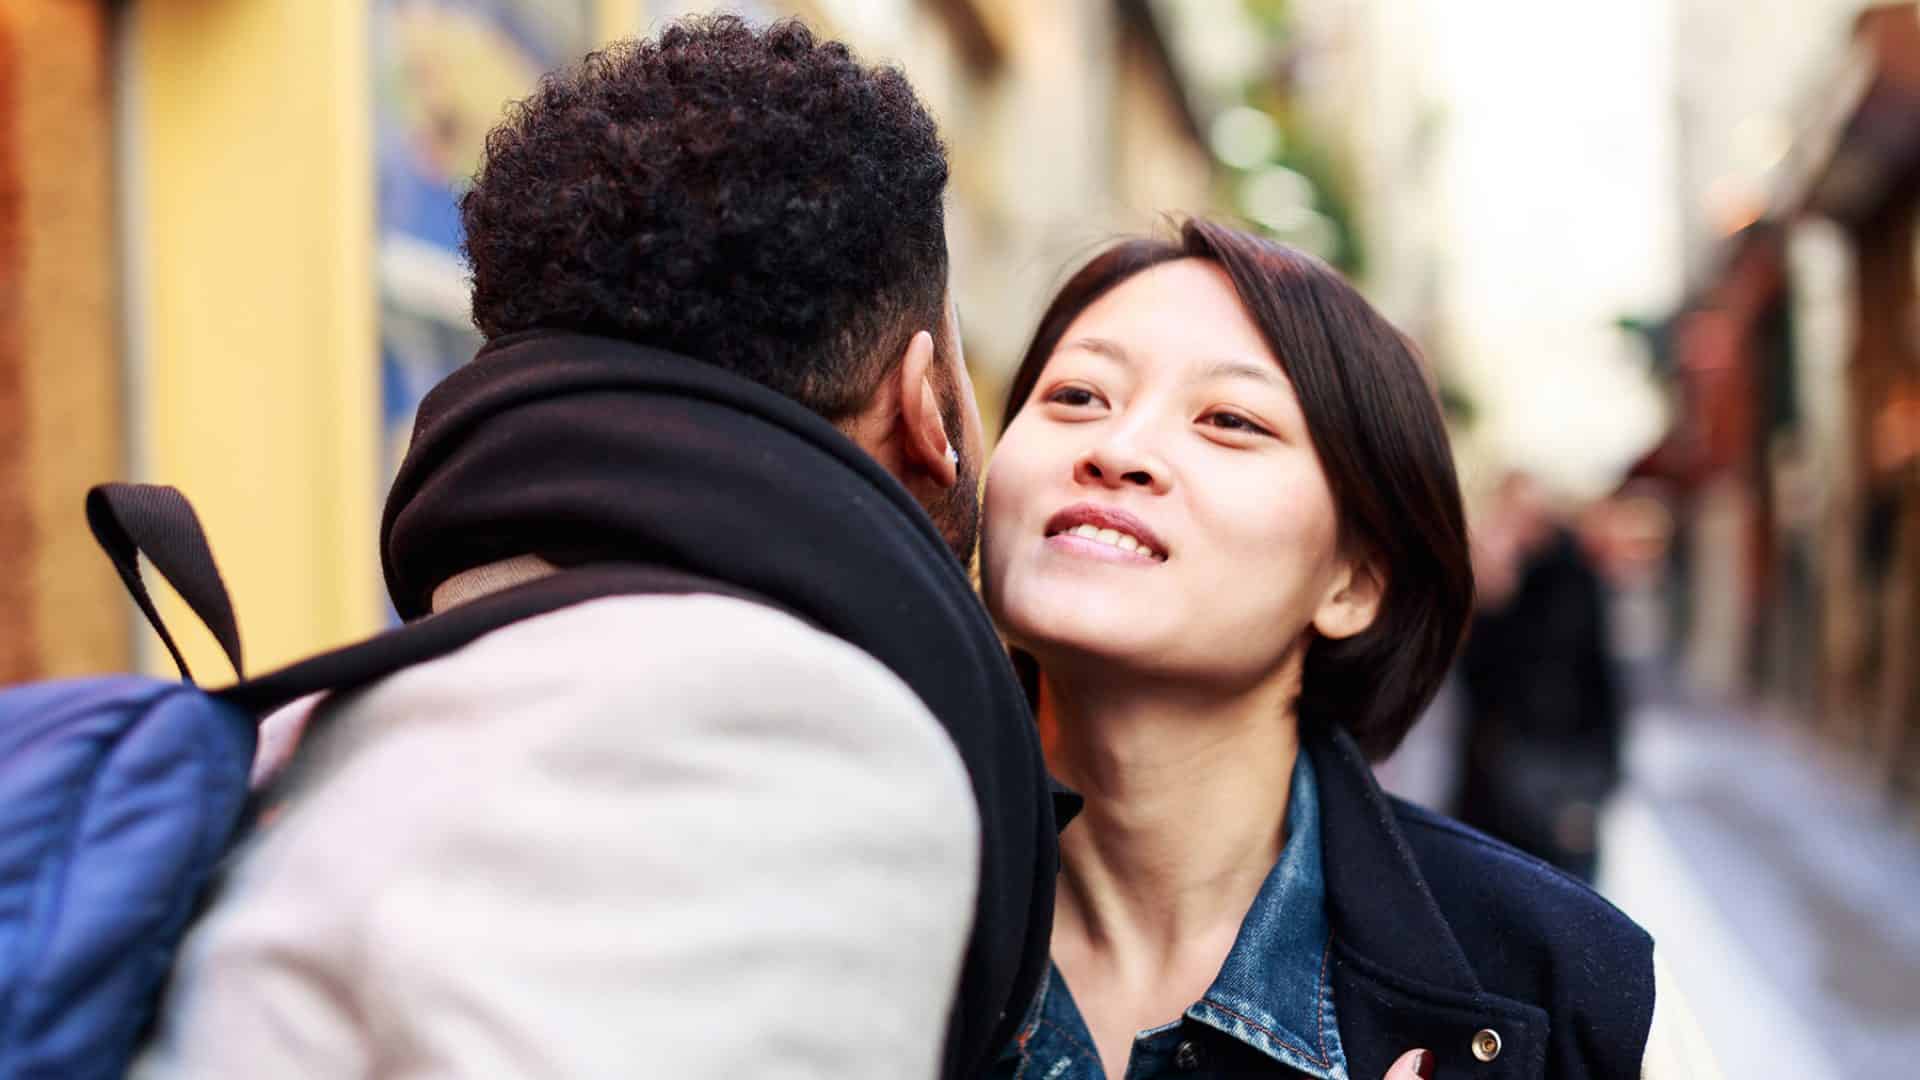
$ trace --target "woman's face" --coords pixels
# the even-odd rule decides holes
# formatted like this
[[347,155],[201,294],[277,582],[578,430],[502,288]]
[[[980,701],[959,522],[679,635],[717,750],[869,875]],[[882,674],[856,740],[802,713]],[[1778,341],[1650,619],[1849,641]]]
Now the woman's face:
[[1192,259],[1166,263],[1134,276],[1091,305],[1071,324],[991,460],[986,488],[983,578],[988,605],[1009,638],[1045,663],[1088,656],[1145,674],[1251,687],[1280,671],[1311,625],[1336,637],[1359,631],[1372,616],[1372,578],[1342,556],[1333,499],[1291,385],[1220,267]]

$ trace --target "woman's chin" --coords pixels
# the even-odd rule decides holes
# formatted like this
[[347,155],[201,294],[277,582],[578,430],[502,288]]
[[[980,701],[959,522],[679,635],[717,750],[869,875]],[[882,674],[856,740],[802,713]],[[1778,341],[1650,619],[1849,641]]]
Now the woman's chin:
[[1109,668],[1150,667],[1155,656],[1165,656],[1167,649],[1157,634],[1138,623],[1104,617],[1085,609],[1064,611],[1017,612],[1000,621],[1009,642],[1034,656],[1046,668],[1092,661]]

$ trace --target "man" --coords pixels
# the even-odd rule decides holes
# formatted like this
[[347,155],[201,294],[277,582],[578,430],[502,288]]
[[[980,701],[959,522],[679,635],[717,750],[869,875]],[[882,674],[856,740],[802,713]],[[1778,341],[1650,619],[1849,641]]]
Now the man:
[[596,55],[547,81],[496,130],[462,210],[483,350],[426,398],[382,523],[383,560],[394,606],[408,620],[494,604],[611,566],[661,571],[665,593],[603,596],[505,626],[455,653],[316,706],[295,760],[266,787],[268,814],[186,946],[141,1076],[961,1077],[974,1074],[1015,1029],[1045,968],[1056,862],[1055,821],[1037,738],[1004,652],[969,587],[982,437],[950,299],[942,201],[949,167],[932,121],[899,72],[866,67],[795,22],[757,29],[732,18],[702,18]]

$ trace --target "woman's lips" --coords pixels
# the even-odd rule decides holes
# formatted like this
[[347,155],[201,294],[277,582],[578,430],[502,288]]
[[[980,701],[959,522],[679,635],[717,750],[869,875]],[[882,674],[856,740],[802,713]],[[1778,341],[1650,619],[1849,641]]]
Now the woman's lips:
[[1084,540],[1087,544],[1108,547],[1121,554],[1135,556],[1144,551],[1144,561],[1164,562],[1168,554],[1167,546],[1155,532],[1138,516],[1118,508],[1083,502],[1058,511],[1047,523],[1044,531],[1049,542],[1064,539]]
[[1089,538],[1071,533],[1060,533],[1047,537],[1044,541],[1048,549],[1077,557],[1109,562],[1142,566],[1158,566],[1163,559],[1137,550],[1129,551],[1106,541]]

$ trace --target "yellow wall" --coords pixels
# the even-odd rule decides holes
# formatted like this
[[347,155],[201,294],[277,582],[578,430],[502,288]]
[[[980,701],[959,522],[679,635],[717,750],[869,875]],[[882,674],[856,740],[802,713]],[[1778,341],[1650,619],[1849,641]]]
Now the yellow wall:
[[[126,135],[129,367],[135,395],[134,456],[140,478],[179,485],[198,506],[236,603],[250,668],[256,672],[377,630],[385,608],[376,547],[380,488],[378,314],[374,254],[375,182],[372,137],[371,0],[133,0],[124,88],[130,104]],[[165,611],[203,683],[224,682],[227,670],[210,638],[170,596]],[[595,21],[602,38],[629,35],[647,28],[650,0],[599,0]],[[164,653],[147,649],[147,668],[164,669]]]
[[599,0],[597,11],[597,36],[605,42],[644,34],[649,28],[651,11],[648,0]]
[[[329,0],[138,0],[131,7],[131,48],[123,74],[131,107],[124,178],[129,188],[131,372],[138,397],[135,457],[144,478],[178,484],[196,501],[235,597],[251,666],[257,670],[377,627],[382,603],[376,556],[377,347],[372,242],[374,196],[367,5]],[[184,634],[195,669],[206,683],[224,681],[223,665],[206,634]],[[167,613],[176,626],[192,624],[176,604]]]

